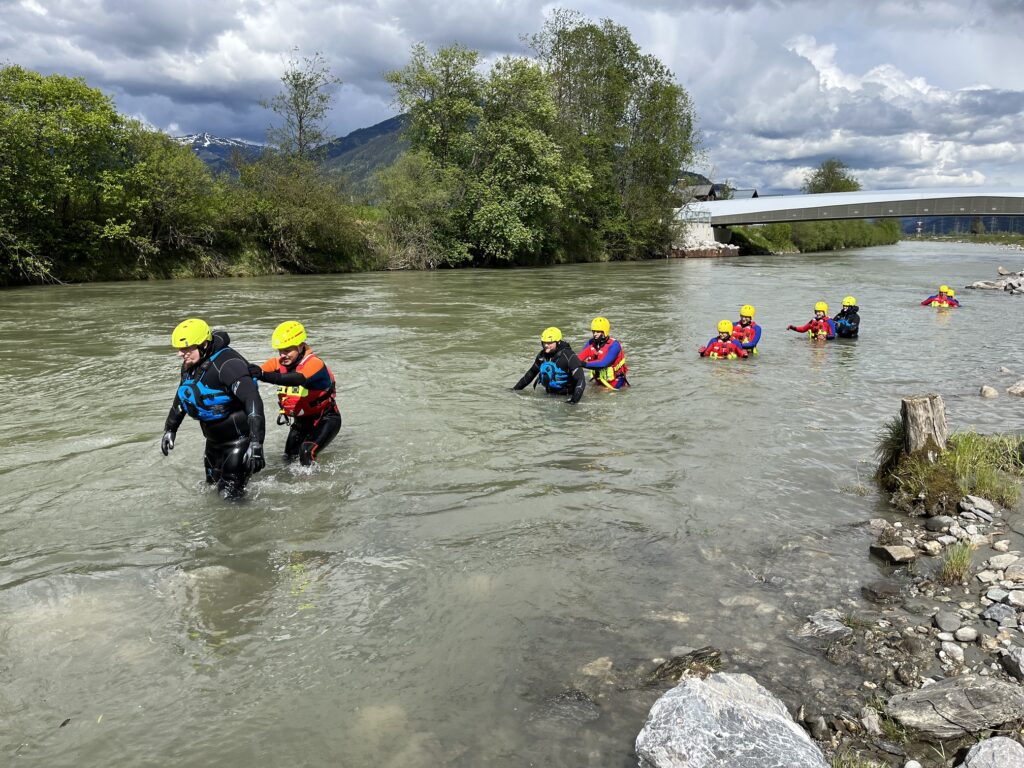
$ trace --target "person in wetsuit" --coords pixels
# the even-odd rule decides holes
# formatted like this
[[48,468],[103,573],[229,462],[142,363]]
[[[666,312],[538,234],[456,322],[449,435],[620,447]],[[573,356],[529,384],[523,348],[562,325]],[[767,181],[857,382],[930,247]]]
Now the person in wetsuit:
[[832,320],[827,316],[828,308],[827,302],[819,301],[814,306],[814,318],[806,324],[801,326],[787,325],[787,330],[795,331],[801,333],[807,333],[810,339],[820,339],[831,340],[835,338],[836,334],[836,330]]
[[753,321],[756,310],[751,304],[741,306],[739,321],[733,325],[732,339],[751,355],[758,355],[757,346],[761,338],[762,328]]
[[583,348],[578,355],[583,367],[592,372],[592,380],[611,390],[616,390],[630,385],[627,379],[628,367],[620,342],[610,336],[610,321],[603,317],[595,317],[591,323],[592,337]]
[[229,346],[230,338],[225,331],[212,332],[207,323],[200,319],[190,318],[179,324],[172,333],[171,341],[182,361],[179,386],[166,420],[160,446],[165,457],[174,448],[177,431],[187,414],[198,420],[206,440],[204,459],[207,483],[216,483],[220,494],[228,498],[241,497],[251,474],[262,470],[265,465],[262,446],[265,435],[264,409],[257,387],[250,374],[248,362]]
[[746,358],[749,354],[733,336],[734,325],[731,321],[724,319],[717,324],[718,335],[709,340],[707,344],[699,348],[699,356],[720,359],[727,359]]
[[953,297],[953,292],[948,285],[941,285],[938,290],[937,294],[930,296],[921,302],[921,306],[944,307],[950,308],[955,307],[960,307],[960,302]]
[[860,322],[859,311],[856,300],[853,296],[846,296],[842,301],[842,309],[833,319],[837,335],[842,338],[857,338],[859,331],[859,326]]
[[583,367],[578,357],[563,338],[560,329],[552,326],[544,330],[541,335],[542,350],[537,356],[532,366],[512,388],[518,392],[535,380],[543,386],[548,394],[568,395],[567,402],[574,405],[582,398],[586,385],[586,379]]
[[296,321],[286,321],[278,325],[272,335],[271,345],[279,353],[259,366],[250,365],[250,373],[261,381],[278,386],[278,398],[280,413],[277,420],[279,425],[291,425],[285,444],[285,459],[291,461],[297,457],[303,466],[311,466],[319,451],[328,445],[339,432],[343,420],[335,400],[336,388],[334,375],[326,365],[312,350],[306,342],[307,334],[303,325]]

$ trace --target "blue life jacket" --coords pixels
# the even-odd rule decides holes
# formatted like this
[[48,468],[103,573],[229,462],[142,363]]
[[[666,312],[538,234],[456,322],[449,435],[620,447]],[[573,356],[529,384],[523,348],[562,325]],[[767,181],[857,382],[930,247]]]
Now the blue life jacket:
[[552,360],[542,362],[539,371],[538,381],[548,392],[563,392],[567,387],[569,379],[569,373],[560,367]]
[[215,353],[204,363],[183,379],[177,390],[178,399],[188,415],[200,421],[209,422],[220,420],[237,408],[230,407],[234,398],[227,390],[212,388],[203,383],[202,379],[210,365],[228,347],[225,347]]

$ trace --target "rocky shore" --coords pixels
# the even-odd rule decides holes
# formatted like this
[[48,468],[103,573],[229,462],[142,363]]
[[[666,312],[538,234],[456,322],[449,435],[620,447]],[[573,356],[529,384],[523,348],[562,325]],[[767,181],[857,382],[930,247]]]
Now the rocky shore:
[[998,280],[993,280],[989,281],[985,280],[977,281],[966,286],[967,289],[994,290],[1006,291],[1012,295],[1024,295],[1024,271],[1012,272],[1001,266],[997,268],[997,272],[1000,277]]
[[[792,638],[821,655],[822,663],[859,677],[860,689],[828,687],[828,692],[807,690],[796,702],[790,690],[786,705],[750,675],[735,672],[728,658],[718,658],[715,665],[688,663],[685,655],[661,664],[679,671],[681,683],[656,701],[635,744],[640,768],[758,768],[781,767],[868,768],[885,765],[906,768],[1024,768],[1024,531],[1024,520],[1018,520],[1019,503],[1012,510],[977,495],[933,498],[896,493],[892,495],[893,519],[873,519],[863,525],[866,550],[886,575],[860,587],[867,608],[847,613],[831,607],[808,614],[806,624],[792,629]],[[703,659],[714,649],[702,649]]]

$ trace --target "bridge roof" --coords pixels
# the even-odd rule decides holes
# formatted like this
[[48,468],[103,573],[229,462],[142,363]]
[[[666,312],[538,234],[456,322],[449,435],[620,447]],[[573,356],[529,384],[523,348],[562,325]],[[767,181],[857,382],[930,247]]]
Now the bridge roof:
[[757,198],[713,201],[692,204],[691,208],[708,212],[714,226],[818,220],[936,216],[975,216],[1024,215],[1024,187],[983,189],[979,188],[913,189],[817,194],[810,195],[762,196]]

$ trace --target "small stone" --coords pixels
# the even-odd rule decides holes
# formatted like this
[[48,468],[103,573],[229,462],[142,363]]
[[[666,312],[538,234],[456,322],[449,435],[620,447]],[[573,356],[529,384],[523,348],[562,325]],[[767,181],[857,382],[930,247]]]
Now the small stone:
[[1009,606],[1001,603],[996,603],[987,607],[981,616],[984,620],[993,621],[1000,624],[1007,619],[1016,619],[1016,611]]
[[995,507],[993,503],[984,498],[972,495],[967,495],[961,500],[960,505],[962,509],[967,508],[977,511],[979,510],[992,515],[995,511]]
[[905,763],[903,768],[923,768],[921,763],[915,760],[910,760]]
[[917,558],[917,553],[912,549],[904,545],[871,545],[870,550],[871,554],[876,555],[887,562],[896,564],[910,562]]
[[994,398],[998,397],[998,390],[993,387],[987,385],[983,385],[980,389],[979,393],[981,397],[986,398]]
[[899,601],[901,592],[899,584],[893,581],[881,580],[876,580],[862,587],[861,591],[864,597],[870,601],[875,603],[882,604],[894,603]]
[[949,546],[956,543],[958,540],[955,536],[949,534],[940,536],[935,539],[945,546]]
[[969,535],[968,540],[973,549],[977,549],[989,544],[991,540],[991,536],[979,533]]
[[992,587],[985,593],[985,597],[995,603],[1003,602],[1007,598],[1010,593],[1008,591],[998,587]]
[[937,635],[937,639],[941,642],[951,642],[955,640],[953,632],[939,632]]
[[976,574],[976,578],[983,584],[987,584],[995,582],[999,580],[999,576],[996,572],[988,570],[984,570]]
[[1007,567],[1004,571],[1004,579],[1008,581],[1017,582],[1024,581],[1024,565],[1018,562]]
[[1018,609],[1024,609],[1024,590],[1014,590],[1009,593],[1005,600],[1006,603],[1011,606]]
[[1020,559],[1018,555],[1014,554],[1002,554],[991,557],[988,561],[987,567],[994,570],[1002,570],[1015,563]]
[[938,629],[943,632],[953,632],[961,626],[962,622],[959,616],[955,613],[948,611],[938,611],[933,618],[933,622]]
[[933,557],[938,556],[942,553],[943,549],[942,544],[934,540],[929,541],[925,541],[921,543],[921,549],[928,555]]
[[613,665],[611,658],[607,657],[601,657],[587,664],[581,668],[581,672],[585,675],[592,676],[600,676],[608,672],[612,669]]
[[877,689],[877,684],[871,681],[863,681],[863,687],[870,690],[874,690]]
[[981,635],[980,638],[979,643],[982,649],[983,650],[990,653],[1000,649],[1000,644],[996,638],[989,635]]
[[960,627],[954,634],[955,640],[962,642],[973,642],[977,640],[979,632],[972,627]]
[[1010,540],[999,540],[992,544],[992,548],[998,551],[1003,552],[1008,552],[1010,545]]
[[862,708],[860,715],[860,721],[867,733],[873,736],[882,736],[883,732],[879,715],[877,711],[866,706]]
[[1024,681],[1024,648],[1017,646],[1011,646],[1000,658],[1000,662],[1006,671],[1012,676],[1020,681]]
[[940,532],[946,530],[954,523],[954,519],[951,517],[943,515],[939,515],[934,517],[928,518],[925,522],[925,526],[928,531],[935,532]]
[[941,650],[945,653],[946,657],[957,663],[962,664],[964,660],[964,650],[957,643],[947,641],[941,643]]

